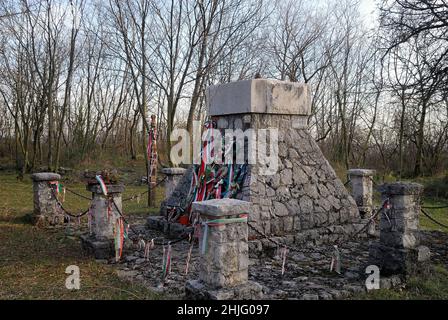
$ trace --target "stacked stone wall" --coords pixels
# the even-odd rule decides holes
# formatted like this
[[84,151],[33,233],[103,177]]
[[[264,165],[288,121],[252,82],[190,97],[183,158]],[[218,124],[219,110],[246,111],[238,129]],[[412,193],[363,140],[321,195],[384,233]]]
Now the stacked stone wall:
[[[260,232],[269,237],[281,237],[283,241],[289,244],[295,243],[308,245],[332,242],[342,238],[346,238],[357,230],[361,222],[356,204],[308,131],[306,123],[306,117],[294,115],[251,114],[247,115],[233,115],[216,117],[218,128],[224,131],[224,126],[229,129],[257,129],[278,128],[278,173],[268,176],[260,174],[260,164],[250,165],[245,183],[236,198],[253,203],[253,209],[249,216],[249,223]],[[262,239],[257,231],[249,229],[249,239],[253,239],[251,246],[261,250],[263,246],[270,246],[269,241]],[[249,149],[246,141],[245,152]]]

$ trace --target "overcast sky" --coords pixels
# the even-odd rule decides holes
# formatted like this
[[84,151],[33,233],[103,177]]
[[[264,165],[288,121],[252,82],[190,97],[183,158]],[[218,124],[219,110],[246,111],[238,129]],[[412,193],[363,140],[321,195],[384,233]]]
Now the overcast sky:
[[377,22],[376,20],[377,18],[376,0],[360,0],[360,12],[361,14],[364,18],[368,26],[371,27],[375,26]]

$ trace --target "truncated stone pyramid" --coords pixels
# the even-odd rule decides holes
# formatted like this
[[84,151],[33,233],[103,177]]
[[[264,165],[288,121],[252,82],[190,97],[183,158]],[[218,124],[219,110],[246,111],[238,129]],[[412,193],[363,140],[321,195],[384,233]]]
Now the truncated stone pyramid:
[[[258,162],[248,165],[245,179],[235,197],[253,203],[253,211],[249,213],[249,236],[251,252],[260,252],[273,245],[265,237],[276,239],[286,244],[309,245],[324,243],[332,243],[353,233],[360,225],[360,218],[356,204],[324,156],[307,128],[307,121],[311,111],[310,88],[304,84],[263,79],[254,79],[209,87],[207,94],[208,112],[224,135],[225,129],[252,129],[256,133],[258,129],[278,129],[278,145],[270,145],[275,141],[258,142],[258,147],[277,150],[278,154],[277,169],[274,175],[264,175],[262,169],[266,169],[266,164]],[[189,169],[166,203],[179,203],[187,197],[193,171]],[[245,152],[248,152],[248,143],[245,143]]]

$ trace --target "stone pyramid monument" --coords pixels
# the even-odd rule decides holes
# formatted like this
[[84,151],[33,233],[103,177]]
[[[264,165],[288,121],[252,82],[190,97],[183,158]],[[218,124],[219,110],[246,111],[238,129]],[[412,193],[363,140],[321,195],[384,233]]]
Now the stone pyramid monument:
[[[208,115],[214,120],[224,136],[225,129],[240,129],[244,132],[250,128],[256,133],[261,129],[270,129],[265,133],[270,139],[258,139],[257,144],[258,148],[272,149],[278,155],[274,174],[263,173],[272,165],[263,162],[263,157],[259,157],[255,163],[249,164],[244,182],[235,198],[251,202],[254,210],[249,213],[249,236],[251,253],[268,251],[274,246],[266,237],[288,245],[309,246],[330,243],[346,238],[360,227],[361,219],[355,202],[326,159],[308,130],[308,118],[311,113],[311,97],[310,88],[306,84],[263,79],[251,79],[208,87],[207,94]],[[189,169],[165,203],[178,203],[187,197],[193,171]],[[277,129],[278,144],[274,140],[268,131]],[[244,145],[245,159],[247,156],[249,141]]]

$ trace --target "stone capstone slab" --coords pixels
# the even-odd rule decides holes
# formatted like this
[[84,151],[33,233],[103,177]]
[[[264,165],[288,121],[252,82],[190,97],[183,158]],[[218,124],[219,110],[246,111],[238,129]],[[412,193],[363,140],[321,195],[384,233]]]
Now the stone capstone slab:
[[211,86],[207,90],[207,96],[208,114],[212,116],[255,113],[273,114],[303,115],[308,117],[311,113],[311,94],[309,86],[303,83],[291,82],[266,79],[252,79]]
[[361,177],[373,176],[376,172],[375,170],[369,169],[351,169],[347,171],[350,176],[363,176]]
[[249,202],[235,199],[214,199],[200,202],[192,202],[192,211],[209,216],[228,216],[241,214],[245,214],[249,213],[251,209],[251,205]]
[[36,173],[31,175],[31,179],[36,182],[43,181],[57,181],[61,179],[61,177],[59,174],[50,172],[43,172],[41,173]]
[[160,171],[164,174],[169,175],[183,175],[188,170],[186,169],[177,167],[175,168],[164,168]]
[[379,187],[379,191],[386,194],[391,195],[417,195],[421,194],[423,190],[423,186],[422,185],[417,183],[412,183],[397,182],[393,183],[390,183],[384,184]]

